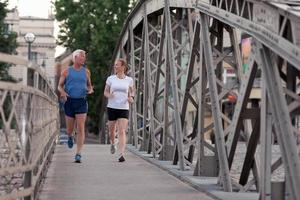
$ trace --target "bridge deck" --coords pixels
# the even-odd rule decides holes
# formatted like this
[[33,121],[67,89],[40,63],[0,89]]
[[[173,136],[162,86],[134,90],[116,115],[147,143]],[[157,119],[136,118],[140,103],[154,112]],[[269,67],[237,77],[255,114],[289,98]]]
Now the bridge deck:
[[158,200],[175,199],[196,200],[194,199],[208,200],[212,198],[198,191],[186,184],[180,181],[166,172],[140,158],[129,152],[126,154],[126,162],[122,163],[117,162],[116,158],[110,154],[108,145],[87,145],[84,147],[83,164],[73,163],[73,158],[74,150],[70,150],[65,146],[56,146],[56,150],[53,159],[48,171],[46,179],[39,198],[41,200],[52,200],[65,199],[80,200],[84,199],[89,200],[115,200],[120,199],[141,200],[154,199]]

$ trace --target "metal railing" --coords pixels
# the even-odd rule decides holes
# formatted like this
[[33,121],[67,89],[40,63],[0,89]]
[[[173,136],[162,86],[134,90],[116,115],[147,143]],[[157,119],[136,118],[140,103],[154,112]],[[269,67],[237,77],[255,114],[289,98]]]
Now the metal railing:
[[41,181],[46,171],[49,161],[54,149],[56,137],[59,131],[59,114],[57,97],[55,93],[43,72],[36,66],[19,57],[5,54],[0,54],[0,62],[10,63],[14,69],[23,74],[23,81],[16,83],[0,81],[0,199],[36,199]]

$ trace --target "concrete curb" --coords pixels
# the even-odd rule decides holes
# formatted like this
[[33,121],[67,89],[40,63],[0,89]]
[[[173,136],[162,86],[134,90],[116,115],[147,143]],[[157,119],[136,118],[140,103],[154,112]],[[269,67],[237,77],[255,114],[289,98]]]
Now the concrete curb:
[[[131,145],[127,145],[127,149],[132,153],[133,153],[139,157],[152,164],[167,172],[171,175],[175,177],[199,191],[204,193],[213,198],[218,200],[222,200],[221,199],[209,192],[209,189],[202,185],[202,186],[189,178],[192,174],[190,175],[188,171],[185,172],[179,171],[179,167],[177,166],[171,165],[173,164],[169,161],[162,161],[154,159],[153,159],[151,154],[147,154],[147,152],[138,151],[135,147]],[[212,187],[218,187],[217,185],[211,186]]]
[[221,187],[217,183],[217,177],[205,177],[193,176],[193,172],[190,170],[184,171],[180,171],[179,166],[173,165],[171,161],[164,161],[153,159],[152,155],[142,151],[138,151],[135,147],[131,145],[127,145],[127,150],[139,157],[152,164],[156,166],[185,183],[189,185],[199,191],[204,193],[210,197],[219,200],[258,200],[258,193],[249,193],[234,192],[230,193],[226,192],[223,192]]

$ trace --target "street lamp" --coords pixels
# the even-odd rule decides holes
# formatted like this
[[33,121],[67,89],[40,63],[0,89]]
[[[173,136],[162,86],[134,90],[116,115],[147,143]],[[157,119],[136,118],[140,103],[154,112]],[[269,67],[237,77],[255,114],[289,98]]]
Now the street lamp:
[[26,33],[26,35],[24,37],[25,40],[28,44],[28,59],[30,62],[31,58],[31,45],[34,41],[35,39],[35,35],[32,33]]

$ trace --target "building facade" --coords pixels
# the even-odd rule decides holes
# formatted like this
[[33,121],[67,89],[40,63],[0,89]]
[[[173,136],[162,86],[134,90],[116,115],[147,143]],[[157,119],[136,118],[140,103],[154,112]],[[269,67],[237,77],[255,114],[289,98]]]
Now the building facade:
[[[24,38],[25,34],[30,32],[35,35],[35,41],[31,45],[31,61],[39,65],[46,74],[53,87],[55,83],[55,54],[56,42],[54,36],[54,19],[51,15],[47,18],[30,17],[20,17],[16,7],[8,12],[5,22],[8,30],[16,32],[18,35],[17,41],[19,45],[17,52],[19,56],[27,58],[28,56],[28,45]],[[22,81],[25,73],[23,69],[17,66],[10,67],[10,74],[18,80],[18,81]]]

